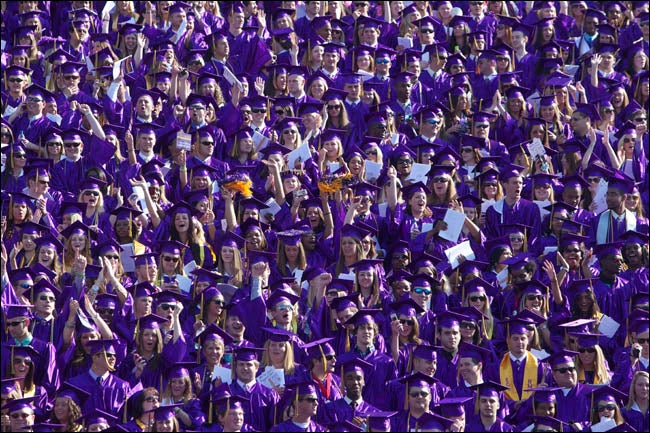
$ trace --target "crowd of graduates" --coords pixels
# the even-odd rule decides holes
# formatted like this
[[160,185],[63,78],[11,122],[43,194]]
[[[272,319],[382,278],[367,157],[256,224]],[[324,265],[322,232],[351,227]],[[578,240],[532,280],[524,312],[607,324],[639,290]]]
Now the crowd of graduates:
[[1,319],[2,431],[648,431],[649,366],[648,188],[649,2],[354,1],[189,2],[145,1],[2,2],[2,190]]

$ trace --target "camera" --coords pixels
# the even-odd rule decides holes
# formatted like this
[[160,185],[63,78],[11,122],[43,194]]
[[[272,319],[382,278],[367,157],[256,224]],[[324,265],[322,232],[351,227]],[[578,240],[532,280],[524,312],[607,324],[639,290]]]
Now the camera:
[[639,358],[641,350],[638,348],[632,348],[631,352],[631,356],[634,358]]

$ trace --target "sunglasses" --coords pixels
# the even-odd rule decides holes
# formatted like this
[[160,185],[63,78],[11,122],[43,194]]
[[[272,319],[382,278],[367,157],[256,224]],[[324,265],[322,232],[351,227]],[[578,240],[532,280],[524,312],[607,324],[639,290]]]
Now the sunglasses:
[[16,357],[13,361],[13,364],[20,365],[18,364],[30,365],[32,364],[32,360],[28,358],[20,358]]
[[12,83],[21,83],[26,80],[23,80],[19,78],[9,78],[8,81]]
[[293,306],[289,305],[279,305],[277,308],[278,310],[283,311],[293,311]]
[[285,130],[281,133],[286,134],[292,134],[292,135],[297,133],[297,131],[296,130],[288,129],[290,130]]
[[429,392],[425,391],[421,391],[417,392],[417,391],[415,392],[410,392],[409,395],[410,397],[415,398],[421,397],[424,398],[428,397],[430,394]]
[[25,283],[21,283],[19,286],[24,289],[30,289],[34,287],[34,285],[32,284]]
[[471,147],[463,147],[461,150],[461,152],[465,152],[468,153],[473,151],[473,148]]
[[191,110],[205,110],[205,107],[200,105],[193,105],[188,108]]
[[509,238],[512,243],[512,241],[523,242],[524,239],[523,236],[510,236]]
[[392,259],[395,260],[404,260],[408,259],[408,255],[404,254],[400,254],[396,255],[393,255]]
[[93,196],[98,197],[100,195],[99,191],[85,191],[84,194],[86,196]]
[[63,143],[61,142],[49,142],[45,144],[48,146],[63,146]]
[[35,97],[27,97],[27,102],[43,102],[43,99]]
[[10,327],[14,327],[19,325],[25,322],[25,320],[19,320],[21,321],[17,321],[7,322],[7,326]]
[[161,308],[166,311],[171,310],[171,311],[175,311],[176,307],[176,305],[170,304],[161,304],[160,307]]
[[19,418],[25,419],[30,418],[28,417],[35,415],[32,413],[27,413],[21,412],[23,413],[13,413],[9,416],[14,419],[21,419]]
[[579,353],[590,353],[592,354],[596,352],[596,349],[592,347],[590,348],[580,348],[578,349]]
[[615,110],[610,108],[607,108],[603,109],[603,112],[609,114],[613,113],[614,111]]
[[367,156],[368,155],[378,155],[378,151],[376,150],[369,150],[365,152]]
[[553,370],[553,371],[558,372],[562,374],[564,374],[568,372],[573,372],[577,369],[574,367],[564,367],[562,368],[558,368]]
[[634,138],[628,137],[624,137],[621,141],[625,143],[635,142],[636,139]]
[[486,297],[484,296],[470,296],[468,299],[472,302],[485,301],[486,299]]
[[581,251],[580,249],[576,248],[568,248],[570,249],[565,249],[564,252],[567,253],[577,253]]
[[114,308],[97,308],[96,311],[100,314],[113,314],[115,310]]
[[640,118],[635,118],[634,121],[637,122],[645,122],[647,119],[644,117],[638,117]]
[[414,320],[412,319],[399,319],[400,324],[404,325],[413,326],[414,326]]
[[538,300],[541,301],[545,298],[541,295],[537,295],[531,294],[532,295],[527,295],[527,300],[532,301]]
[[424,28],[419,30],[421,31],[420,32],[424,34],[432,34],[434,33],[434,29]]
[[327,105],[327,110],[337,110],[341,108],[341,105],[339,104],[335,105]]
[[12,156],[14,156],[14,158],[20,159],[24,159],[26,158],[26,154],[24,153],[16,153]]
[[80,147],[81,145],[81,143],[79,142],[76,142],[72,143],[64,143],[64,147],[69,148],[73,147],[76,148]]
[[587,180],[590,183],[599,183],[601,179],[600,177],[588,177]]
[[78,75],[64,75],[63,79],[64,78],[66,80],[76,80],[80,79],[80,76]]
[[119,260],[120,257],[117,255],[105,255],[104,257],[108,259],[115,260]]
[[481,123],[482,124],[476,124],[475,127],[482,129],[487,129],[489,126],[489,124],[485,124]]
[[44,295],[39,297],[39,300],[44,301],[49,301],[54,302],[56,300],[54,296],[46,296]]
[[431,295],[432,291],[429,289],[427,289],[420,287],[416,288],[414,288],[413,291],[418,294],[420,294]]
[[264,108],[254,108],[250,110],[252,111],[250,112],[258,114],[265,113],[266,113],[266,109]]
[[413,162],[413,160],[409,159],[398,159],[397,162],[397,164],[404,164],[411,165]]
[[161,258],[166,262],[172,262],[176,263],[178,262],[180,258],[179,257],[175,257],[165,256]]
[[305,401],[311,404],[317,403],[318,399],[314,397],[307,397],[302,399],[301,400],[301,401]]
[[144,399],[144,401],[149,402],[157,402],[159,401],[159,397],[153,396],[149,396]]
[[11,138],[12,136],[12,134],[8,132],[2,132],[1,134],[0,132],[0,136],[3,137],[7,137]]
[[461,329],[462,328],[469,329],[476,329],[477,325],[476,323],[466,321],[462,321],[460,324]]
[[616,409],[616,405],[614,404],[607,404],[609,405],[598,406],[598,412],[602,412],[606,410],[611,411],[615,411]]
[[431,119],[426,122],[431,125],[436,125],[441,123],[441,121],[437,119]]
[[638,338],[636,339],[639,344],[644,344],[648,343],[649,339],[647,338]]
[[327,361],[331,361],[335,359],[337,357],[334,355],[326,355],[325,358]]
[[435,177],[431,180],[435,183],[446,183],[450,180],[449,179],[443,176],[438,176],[440,177]]
[[215,304],[219,306],[224,307],[226,304],[224,300],[215,299],[215,300],[211,301]]
[[211,141],[202,141],[201,144],[205,146],[214,146],[215,143]]
[[383,59],[379,58],[381,59],[376,59],[376,63],[379,64],[388,64],[390,63],[390,59]]

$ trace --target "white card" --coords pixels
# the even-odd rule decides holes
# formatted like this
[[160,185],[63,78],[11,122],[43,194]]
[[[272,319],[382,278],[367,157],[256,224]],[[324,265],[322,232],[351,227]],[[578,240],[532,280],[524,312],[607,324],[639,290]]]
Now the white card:
[[107,1],[103,9],[102,10],[101,17],[110,17],[110,15],[116,7],[116,3],[113,1]]
[[387,216],[388,207],[388,203],[379,203],[378,206],[379,215],[384,218]]
[[269,141],[268,138],[263,135],[259,132],[258,131],[254,131],[253,136],[253,140],[255,147],[258,152],[263,149],[267,146]]
[[121,59],[113,64],[113,70],[112,72],[113,80],[115,80],[119,77],[121,70],[121,68],[125,61],[126,61],[132,57],[131,55],[130,55],[126,57],[122,59]]
[[237,85],[237,86],[243,93],[243,86],[242,84],[236,77],[228,67],[224,67],[223,70],[223,75],[224,77],[228,82],[231,86]]
[[176,276],[176,281],[178,282],[178,286],[181,291],[186,294],[189,294],[192,282],[192,280],[184,275],[178,274]]
[[184,150],[188,152],[192,151],[191,150],[192,139],[191,135],[186,133],[182,131],[177,132],[176,141],[176,147],[180,150]]
[[481,213],[486,213],[488,208],[492,206],[496,203],[496,201],[492,199],[483,199],[481,206]]
[[327,165],[329,169],[329,173],[332,174],[336,172],[340,167],[340,163],[338,162],[327,162]]
[[558,248],[557,246],[548,246],[544,247],[543,255],[547,255],[553,252],[556,252]]
[[412,48],[413,46],[413,41],[411,38],[407,37],[398,37],[398,45],[402,46],[406,49]]
[[217,365],[215,365],[213,369],[211,377],[211,381],[213,381],[217,378],[220,378],[223,383],[232,384],[232,373],[230,369]]
[[184,271],[186,275],[187,275],[191,274],[193,270],[197,268],[197,266],[194,260],[190,261],[192,262],[187,263],[184,267]]
[[530,351],[539,361],[542,361],[546,359],[551,355],[543,349],[541,350],[537,350],[533,348],[531,348]]
[[446,239],[453,242],[457,242],[458,240],[466,218],[464,213],[455,211],[451,209],[447,209],[444,220],[447,224],[447,230],[439,231],[439,236],[444,239]]
[[444,251],[445,255],[446,255],[448,260],[451,265],[452,269],[456,269],[459,265],[458,258],[459,255],[463,255],[467,260],[475,260],[475,255],[470,245],[470,241],[465,241],[460,244],[454,246]]
[[383,165],[382,163],[377,163],[373,161],[365,161],[365,178],[367,182],[373,183],[377,180],[380,175]]
[[287,164],[290,169],[294,169],[296,160],[300,157],[300,162],[304,162],[311,158],[311,153],[309,148],[309,144],[310,143],[306,142],[296,149],[292,151],[288,154],[288,160]]
[[355,273],[352,271],[348,272],[350,273],[342,273],[338,275],[339,280],[340,279],[354,281],[355,279]]
[[610,418],[603,418],[600,422],[592,425],[591,427],[591,431],[594,432],[605,432],[611,430],[617,426],[617,425],[614,419]]
[[534,159],[538,156],[544,157],[545,154],[546,156],[546,151],[543,145],[543,144],[539,138],[534,138],[531,143],[530,142],[527,146],[532,159]]
[[120,254],[120,258],[123,268],[125,272],[135,272],[135,266],[134,259],[130,256],[134,256],[133,243],[127,244],[121,244],[122,251]]
[[431,164],[413,163],[410,175],[408,176],[406,180],[411,180],[415,183],[416,182],[423,182],[426,186],[427,182],[427,176],[431,168]]
[[597,214],[601,213],[608,209],[606,199],[606,195],[608,187],[608,183],[605,179],[601,179],[596,189],[593,200],[593,202],[597,205],[593,213]]
[[598,331],[605,335],[609,338],[613,338],[620,326],[620,324],[616,321],[607,315],[603,315],[598,326]]
[[497,280],[501,288],[503,289],[507,286],[508,280],[508,266],[501,271],[497,274]]
[[267,220],[266,219],[266,215],[269,214],[273,216],[274,216],[281,210],[281,206],[277,204],[277,203],[274,198],[269,198],[265,203],[268,207],[268,208],[260,210],[260,215],[263,221]]
[[548,215],[550,214],[550,211],[549,211],[545,209],[544,208],[551,205],[552,203],[548,200],[540,201],[536,200],[532,201],[538,206],[540,212],[540,216],[542,220]]
[[423,223],[421,233],[425,233],[431,231],[433,228],[433,223]]

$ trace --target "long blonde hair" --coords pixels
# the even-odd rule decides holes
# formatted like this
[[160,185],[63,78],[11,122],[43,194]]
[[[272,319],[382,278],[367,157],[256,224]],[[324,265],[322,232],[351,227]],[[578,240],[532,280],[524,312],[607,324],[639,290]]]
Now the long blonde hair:
[[[592,347],[595,349],[594,366],[594,384],[608,384],[611,379],[606,364],[605,357],[601,348],[599,345]],[[577,372],[579,377],[584,374],[584,366],[580,358],[580,356],[576,356],[575,364]]]
[[[288,341],[283,343],[286,349],[284,358],[283,367],[286,376],[287,374],[291,375],[294,372],[296,364],[294,361],[294,353],[293,346],[292,342]],[[260,368],[264,368],[267,366],[273,366],[270,358],[269,351],[271,340],[268,338],[264,345],[265,352],[262,356],[262,359],[260,364]]]
[[635,390],[635,386],[637,381],[641,377],[645,377],[646,379],[650,379],[650,374],[645,371],[637,371],[634,375],[630,385],[628,404],[625,406],[629,411],[636,402],[636,398],[637,398]]

